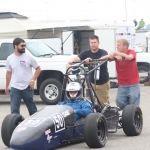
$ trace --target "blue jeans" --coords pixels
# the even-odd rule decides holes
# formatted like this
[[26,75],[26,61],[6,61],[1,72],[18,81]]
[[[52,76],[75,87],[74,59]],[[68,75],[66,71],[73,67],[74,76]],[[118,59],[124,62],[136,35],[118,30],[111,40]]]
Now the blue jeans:
[[26,105],[30,115],[35,114],[33,113],[37,112],[37,108],[33,100],[34,90],[30,90],[30,89],[29,85],[27,88],[23,90],[19,90],[15,88],[11,87],[10,94],[10,98],[11,102],[10,100],[11,108],[11,113],[20,114],[20,107],[21,99],[23,99],[25,104]]
[[134,85],[123,86],[119,86],[118,89],[116,99],[116,103],[118,107],[120,107],[121,110],[123,110],[123,108],[127,105],[132,104],[139,105],[140,103],[140,85],[138,84],[132,84]]

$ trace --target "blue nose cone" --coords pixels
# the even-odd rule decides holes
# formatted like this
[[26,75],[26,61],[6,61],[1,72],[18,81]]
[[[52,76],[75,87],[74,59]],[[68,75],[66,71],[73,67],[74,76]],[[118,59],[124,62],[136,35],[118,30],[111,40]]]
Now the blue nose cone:
[[[14,149],[25,150],[46,150],[47,144],[47,135],[49,135],[50,137],[52,125],[53,124],[50,119],[43,121],[43,119],[41,124],[41,119],[40,122],[40,123],[35,125],[33,122],[33,120],[35,124],[36,121],[40,119],[29,119],[31,118],[28,119],[23,121],[20,125],[16,127],[12,135],[10,142],[10,147]],[[49,131],[49,133],[47,134],[44,133],[47,131]],[[30,127],[29,125],[30,122]]]
[[[40,138],[33,141],[27,142],[25,143],[24,141],[24,144],[21,144],[21,140],[20,139],[18,143],[16,140],[15,141],[11,140],[10,145],[11,148],[19,150],[47,150],[47,146],[48,146],[46,142],[45,143],[46,139],[46,136],[44,136]],[[23,139],[23,136],[22,137]]]

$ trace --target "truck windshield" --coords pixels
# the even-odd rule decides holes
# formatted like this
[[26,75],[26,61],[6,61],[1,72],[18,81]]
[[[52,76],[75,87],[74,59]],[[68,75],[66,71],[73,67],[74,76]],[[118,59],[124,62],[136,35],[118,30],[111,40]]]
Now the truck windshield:
[[140,47],[136,46],[135,47],[135,52],[138,53],[142,53],[143,51]]
[[56,52],[56,51],[49,47],[45,44],[39,41],[34,41],[30,42],[26,42],[26,46],[29,51],[36,57],[51,57],[53,55],[58,55],[60,54]]

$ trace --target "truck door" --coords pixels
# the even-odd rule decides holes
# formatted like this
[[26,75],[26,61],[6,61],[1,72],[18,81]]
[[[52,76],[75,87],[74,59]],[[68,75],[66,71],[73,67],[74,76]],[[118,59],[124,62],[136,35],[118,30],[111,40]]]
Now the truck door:
[[4,90],[6,85],[6,63],[7,57],[13,53],[14,51],[13,44],[11,43],[2,43],[0,47],[0,90]]

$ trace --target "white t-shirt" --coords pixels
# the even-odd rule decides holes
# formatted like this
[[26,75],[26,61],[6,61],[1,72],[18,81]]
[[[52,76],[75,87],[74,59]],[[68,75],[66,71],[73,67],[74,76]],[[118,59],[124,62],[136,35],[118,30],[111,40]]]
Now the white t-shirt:
[[8,56],[6,64],[6,68],[7,70],[12,72],[11,85],[11,87],[13,87],[20,90],[24,90],[25,89],[29,86],[30,82],[31,81],[33,76],[32,71],[32,66],[34,69],[38,67],[38,64],[33,57],[26,53],[21,54],[23,55],[18,56],[17,57],[14,53],[9,56]]

